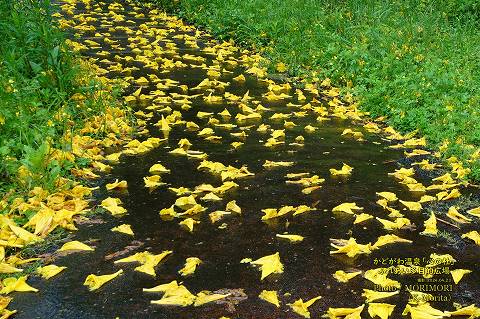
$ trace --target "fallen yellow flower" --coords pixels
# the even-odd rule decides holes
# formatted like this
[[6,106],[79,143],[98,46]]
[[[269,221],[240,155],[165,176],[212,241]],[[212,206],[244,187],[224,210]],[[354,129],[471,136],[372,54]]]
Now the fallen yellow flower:
[[101,207],[102,207],[108,211],[114,216],[121,215],[125,214],[127,211],[124,207],[118,206],[122,204],[121,199],[117,198],[108,197],[101,202]]
[[146,177],[143,178],[145,185],[145,187],[150,188],[150,189],[155,188],[159,186],[165,185],[165,183],[161,182],[161,176],[159,175],[154,175]]
[[[23,269],[16,268],[16,267],[8,263],[2,262],[0,264],[0,274],[19,273],[23,271]],[[2,259],[6,258],[5,257],[3,252],[3,258],[0,259]]]
[[164,294],[160,300],[154,300],[150,303],[161,305],[174,306],[180,306],[184,307],[193,304],[196,298],[186,287],[182,285],[178,285],[176,281],[172,281],[172,282],[154,287],[150,289],[143,289],[144,291],[149,292],[164,292]]
[[131,225],[126,224],[122,224],[118,226],[111,229],[111,231],[123,233],[129,235],[134,236],[134,234],[131,228]]
[[353,203],[348,202],[347,203],[343,203],[337,206],[332,209],[332,212],[342,212],[350,214],[356,214],[352,211],[355,210],[363,210],[363,208],[356,205],[356,203],[352,202]]
[[471,270],[463,269],[454,269],[456,270],[451,270],[450,273],[451,274],[455,284],[459,284],[457,283],[462,279],[464,275],[472,272]]
[[368,308],[368,312],[371,318],[375,318],[377,316],[381,318],[382,319],[388,319],[392,313],[395,307],[395,305],[393,305],[385,303],[369,303]]
[[360,315],[363,310],[365,305],[362,305],[356,308],[329,308],[327,311],[326,316],[331,319],[338,319],[338,317],[344,317],[350,319],[361,319]]
[[195,257],[190,257],[186,259],[186,261],[185,265],[179,272],[182,276],[186,276],[190,275],[194,273],[198,265],[200,265],[202,262],[199,258]]
[[393,243],[412,243],[412,241],[410,240],[404,239],[399,237],[399,236],[392,234],[388,234],[383,236],[378,237],[377,241],[371,246],[371,249],[377,249],[381,247],[382,246]]
[[142,265],[137,267],[133,270],[145,273],[152,276],[156,276],[155,269],[154,269],[164,258],[173,252],[168,250],[158,254],[153,254],[147,251],[136,253],[128,257],[123,258],[114,262],[115,264],[120,263],[138,262]]
[[49,265],[37,268],[36,271],[39,275],[41,275],[44,279],[48,279],[54,276],[55,276],[68,267],[61,266],[57,266],[52,264],[53,265]]
[[180,222],[179,221],[179,225],[182,225],[186,227],[189,231],[189,232],[193,232],[194,226],[195,224],[199,224],[201,222],[196,220],[195,220],[192,218],[188,218],[184,220]]
[[363,289],[364,293],[363,291],[362,296],[366,298],[366,302],[371,302],[379,299],[383,299],[399,294],[400,291],[399,290],[390,292],[379,291],[375,290]]
[[397,198],[396,194],[395,194],[391,192],[377,192],[376,194],[381,197],[385,199],[389,202],[393,202],[397,201],[398,198]]
[[480,246],[480,233],[479,235],[478,231],[471,231],[466,233],[460,236],[463,238],[467,238],[470,239],[476,243],[476,244]]
[[338,243],[337,244],[331,243],[331,246],[336,249],[338,250],[334,251],[330,251],[330,254],[345,254],[349,257],[353,258],[354,257],[358,254],[369,254],[371,253],[370,244],[358,244],[355,239],[355,238],[352,237],[347,240],[342,239],[340,240],[334,240]]
[[373,218],[373,216],[369,214],[365,213],[360,213],[362,214],[356,215],[355,221],[354,219],[354,224],[356,224],[361,223],[365,221]]
[[58,250],[59,252],[66,251],[94,251],[94,248],[91,247],[85,244],[78,241],[71,241],[62,245],[62,247]]
[[402,315],[406,316],[410,313],[411,318],[414,319],[441,319],[445,317],[446,313],[435,308],[431,307],[429,303],[423,303],[416,306],[414,306],[407,304],[403,312],[402,311]]
[[7,319],[9,318],[17,312],[16,310],[11,311],[11,310],[6,309],[10,302],[11,302],[12,298],[8,297],[4,297],[2,295],[0,298],[0,315],[1,315],[0,319]]
[[362,273],[361,271],[353,272],[348,272],[348,273],[342,270],[337,270],[333,275],[334,278],[339,282],[343,283],[347,282],[351,279],[361,274]]
[[401,286],[400,282],[387,278],[388,273],[387,268],[378,268],[376,269],[372,269],[365,271],[364,276],[364,278],[382,287],[391,287],[400,288]]
[[346,176],[351,174],[353,170],[353,167],[350,166],[344,163],[343,164],[342,169],[338,170],[334,168],[329,169],[330,172],[332,176]]
[[188,195],[190,196],[179,197],[175,202],[175,206],[176,206],[182,209],[187,209],[197,204],[196,200],[194,195]]
[[471,209],[466,212],[471,215],[476,217],[480,217],[480,207],[476,207],[478,208]]
[[239,214],[241,214],[241,209],[237,204],[235,200],[231,200],[233,201],[228,202],[226,206],[225,211],[232,212]]
[[455,206],[451,206],[448,211],[446,215],[446,216],[459,223],[468,223],[472,221],[471,219],[460,213],[458,211]]
[[427,235],[431,235],[436,236],[438,232],[436,221],[436,218],[434,212],[431,212],[431,214],[429,218],[424,222],[425,230],[419,234]]
[[0,294],[8,294],[15,291],[18,292],[38,292],[39,290],[30,286],[26,283],[26,281],[28,277],[26,276],[22,276],[18,278],[10,277],[6,278],[2,280],[3,286],[1,290],[0,289]]
[[402,204],[411,211],[419,211],[423,208],[422,207],[421,203],[417,202],[410,201],[406,201],[400,200],[399,202]]
[[383,225],[386,230],[393,230],[402,228],[403,226],[407,226],[411,224],[410,220],[406,218],[396,218],[394,222],[384,219],[377,217],[376,216],[376,220],[378,220]]
[[262,273],[261,276],[261,280],[273,273],[283,273],[283,265],[280,260],[280,256],[278,252],[277,253],[270,255],[265,256],[258,259],[250,262],[253,265],[259,265]]
[[285,167],[293,166],[295,164],[294,162],[278,161],[274,161],[266,160],[264,164],[263,163],[263,167],[268,168]]
[[272,208],[262,209],[262,211],[265,215],[260,219],[264,220],[267,220],[272,218],[276,218],[286,214],[294,210],[295,208],[292,206],[283,206],[282,208],[278,209]]
[[296,207],[295,206],[293,216],[295,216],[308,212],[315,210],[315,209],[306,205],[301,205]]
[[264,290],[260,293],[259,298],[275,305],[277,308],[280,307],[280,303],[278,299],[277,291],[270,291]]
[[303,241],[304,237],[299,235],[289,234],[276,234],[276,237],[289,240],[289,241],[294,242],[299,242]]
[[317,297],[311,299],[305,302],[301,299],[296,300],[293,304],[287,304],[293,311],[302,316],[306,318],[310,318],[312,316],[311,315],[308,309],[313,303],[322,298],[321,296],[317,296]]
[[93,274],[88,275],[84,281],[84,285],[88,287],[90,291],[93,291],[98,289],[106,283],[112,280],[123,273],[123,272],[122,268],[120,270],[112,274],[106,275],[102,275],[98,276]]
[[212,294],[211,292],[207,291],[202,291],[204,292],[199,292],[195,298],[194,306],[197,307],[207,303],[222,299],[223,299],[229,296],[231,294]]
[[113,183],[107,183],[106,185],[106,189],[108,190],[119,189],[123,189],[127,188],[127,181],[124,180],[120,181],[119,182],[117,178]]
[[34,243],[37,242],[42,241],[44,240],[40,237],[35,235],[22,228],[12,224],[8,225],[13,233],[26,244]]
[[211,213],[210,212],[209,217],[212,223],[214,223],[220,220],[225,216],[227,215],[231,215],[231,212],[221,211],[215,211]]
[[154,164],[149,170],[149,173],[153,174],[157,174],[170,173],[170,169],[165,168],[162,164],[156,163],[158,164]]

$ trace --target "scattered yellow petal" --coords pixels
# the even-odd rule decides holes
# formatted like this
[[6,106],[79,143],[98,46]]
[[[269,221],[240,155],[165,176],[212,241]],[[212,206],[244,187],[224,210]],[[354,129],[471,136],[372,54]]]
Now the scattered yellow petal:
[[95,249],[85,244],[78,241],[72,241],[65,243],[58,251],[92,251]]
[[310,318],[311,315],[308,309],[314,302],[322,298],[321,296],[317,296],[317,297],[311,299],[305,302],[301,299],[296,300],[293,304],[288,304],[293,311],[302,316],[306,318]]
[[422,207],[421,203],[417,202],[410,201],[406,201],[400,200],[400,204],[401,203],[407,208],[411,211],[419,211],[423,208]]
[[385,199],[389,202],[393,202],[397,201],[398,198],[397,198],[396,194],[395,194],[391,192],[377,192],[376,194],[381,197]]
[[260,293],[259,298],[275,305],[277,308],[280,307],[280,303],[278,298],[277,291],[270,291],[264,290]]
[[149,173],[153,174],[157,174],[170,173],[170,170],[166,168],[161,164],[157,163],[158,164],[154,164],[149,170]]
[[360,315],[363,310],[365,305],[362,305],[356,308],[330,308],[327,310],[326,317],[330,318],[331,319],[337,319],[338,317],[342,317],[350,319],[361,319]]
[[120,181],[119,182],[117,178],[113,183],[110,183],[106,184],[106,189],[108,190],[119,189],[123,189],[127,188],[127,181],[124,180]]
[[471,219],[460,213],[458,211],[455,206],[451,206],[448,211],[446,215],[447,216],[453,220],[459,223],[468,223],[472,221]]
[[457,283],[462,279],[464,275],[472,272],[471,270],[463,269],[454,269],[456,270],[451,270],[450,273],[451,274],[455,284],[459,284]]
[[131,225],[126,224],[122,224],[118,226],[111,229],[112,231],[117,232],[123,233],[129,235],[134,236],[134,234],[131,228]]
[[195,257],[190,257],[186,259],[186,261],[185,266],[178,272],[183,276],[185,276],[190,275],[194,273],[198,265],[200,265],[202,262],[199,258]]
[[277,253],[270,255],[262,257],[254,261],[249,262],[254,265],[260,265],[260,268],[262,272],[261,276],[261,280],[273,273],[283,273],[283,265],[280,260],[280,256],[278,252]]
[[375,290],[363,289],[364,293],[363,291],[362,296],[366,298],[366,302],[371,302],[379,299],[383,299],[388,298],[395,295],[399,294],[400,291],[399,290],[390,292],[380,291]]
[[337,270],[333,275],[333,276],[338,282],[342,282],[343,283],[347,282],[351,279],[362,273],[361,271],[353,272],[348,272],[348,273],[342,270]]
[[99,275],[99,276],[92,274],[88,275],[85,280],[84,285],[88,287],[90,291],[93,291],[98,289],[106,283],[112,280],[124,272],[121,268],[120,270],[112,274],[106,275]]
[[332,168],[329,170],[332,176],[346,176],[351,174],[353,170],[353,167],[350,166],[344,163],[341,169],[339,170]]
[[229,296],[231,294],[213,294],[210,292],[202,292],[198,293],[195,299],[194,306],[197,307],[207,303],[222,299],[223,299]]
[[287,239],[292,242],[299,242],[303,241],[304,237],[299,235],[289,234],[276,234],[276,237],[280,238]]
[[52,264],[53,265],[49,265],[37,268],[36,272],[40,275],[45,279],[48,279],[54,276],[55,276],[68,267],[61,266],[57,266]]
[[26,281],[28,277],[26,276],[22,276],[18,278],[10,277],[6,278],[2,280],[3,286],[1,290],[0,289],[0,294],[8,294],[15,291],[18,292],[38,292],[38,289],[32,287],[27,284]]
[[395,307],[395,305],[393,305],[385,303],[369,303],[368,308],[368,312],[371,318],[375,318],[377,316],[381,318],[382,319],[388,319],[392,313]]
[[431,212],[431,214],[429,218],[424,222],[425,230],[420,234],[427,235],[431,235],[436,236],[438,232],[436,221],[436,218],[434,212]]
[[192,232],[193,232],[194,226],[195,224],[199,224],[201,222],[196,220],[195,220],[191,218],[188,218],[178,223],[181,225],[186,226],[189,231]]
[[364,208],[356,206],[356,203],[352,203],[348,202],[347,203],[343,203],[337,206],[332,209],[332,212],[342,212],[350,214],[356,214],[352,211],[355,210],[361,210]]

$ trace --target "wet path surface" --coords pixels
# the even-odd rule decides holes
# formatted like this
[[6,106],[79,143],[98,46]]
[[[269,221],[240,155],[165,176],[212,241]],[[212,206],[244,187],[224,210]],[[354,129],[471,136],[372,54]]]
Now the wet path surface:
[[[424,193],[414,193],[387,174],[399,168],[398,160],[404,158],[404,150],[389,149],[388,145],[398,144],[359,125],[357,110],[335,98],[335,89],[324,87],[319,95],[304,89],[305,101],[294,88],[288,89],[246,73],[254,64],[254,57],[234,47],[216,42],[202,33],[154,10],[137,7],[131,3],[92,1],[89,6],[82,2],[63,7],[72,10],[67,16],[79,27],[74,32],[81,36],[77,41],[89,47],[81,53],[96,58],[99,66],[109,71],[106,76],[131,81],[127,92],[134,108],[152,116],[146,119],[145,126],[149,133],[137,139],[143,141],[150,137],[166,138],[162,129],[162,116],[169,121],[169,138],[147,152],[122,156],[111,172],[102,176],[97,194],[99,201],[110,196],[121,199],[128,214],[120,217],[101,215],[104,222],[81,225],[74,238],[97,247],[95,251],[71,254],[57,259],[54,263],[68,268],[50,281],[32,277],[28,283],[39,289],[40,293],[17,293],[11,305],[20,311],[15,318],[194,318],[300,318],[286,303],[323,296],[309,308],[313,318],[319,318],[330,307],[357,307],[365,303],[362,288],[374,289],[373,283],[359,276],[341,284],[331,275],[338,270],[354,271],[390,266],[376,263],[376,258],[398,258],[428,257],[431,253],[450,254],[459,261],[453,267],[473,270],[453,290],[450,301],[431,304],[442,310],[452,310],[452,301],[467,305],[479,299],[479,247],[460,239],[460,233],[446,224],[437,224],[449,237],[432,237],[420,235],[430,211],[413,212],[405,210],[399,202],[391,204],[416,226],[390,231],[374,218],[354,225],[354,215],[331,210],[343,202],[355,202],[367,214],[394,221],[386,210],[377,204],[377,192],[388,191],[407,201],[418,201]],[[171,207],[180,196],[167,189],[183,187],[193,190],[201,184],[225,185],[220,176],[198,168],[203,159],[194,158],[200,154],[207,154],[207,160],[239,168],[244,166],[255,175],[232,179],[238,186],[218,195],[220,201],[202,201],[207,192],[195,192],[196,200],[207,210],[196,215],[162,219],[158,211]],[[149,301],[161,299],[161,293],[145,293],[142,289],[173,281],[182,282],[194,295],[203,290],[235,292],[237,297],[196,307],[169,307],[153,305]],[[330,239],[346,239],[353,237],[360,243],[374,243],[378,237],[390,233],[414,242],[389,244],[367,254],[348,257],[344,254],[331,254]],[[113,264],[114,260],[145,250],[157,254],[169,249],[174,252],[156,267],[156,277],[133,270],[138,264]],[[256,259],[279,252],[285,272],[270,275],[261,281],[259,269],[240,261],[245,258]],[[290,173],[308,173],[326,180],[309,194],[301,193],[304,187],[286,182]],[[88,274],[110,274],[122,268],[125,273],[93,293],[82,283]],[[277,218],[262,220],[262,209],[286,206],[306,205],[314,210],[295,216],[290,213]],[[144,177],[150,176],[149,168],[159,162],[171,171],[160,178],[166,184],[150,190],[145,187]],[[391,318],[399,318],[410,295],[402,288],[400,294],[378,301],[397,305]],[[234,199],[243,212],[229,214],[213,224],[208,213],[225,210],[225,205]],[[202,261],[193,275],[184,277],[178,274],[188,257],[199,257]],[[277,290],[281,304],[279,308],[257,297],[262,290]],[[170,154],[185,137],[192,145],[189,150],[201,151],[190,156]],[[105,185],[116,179],[128,181],[126,191],[106,191]],[[343,162],[354,168],[348,176],[332,176],[328,169],[342,167]],[[303,236],[304,241],[293,243],[275,236],[286,232]],[[121,224],[131,224],[134,237],[109,230]],[[177,223],[189,217],[199,222],[191,232]],[[420,276],[390,275],[404,284],[415,283]],[[285,130],[285,137],[272,140],[280,145],[266,146],[274,130]],[[264,95],[271,90],[292,96],[273,101]],[[293,162],[292,166],[265,168],[265,161]],[[341,134],[348,128],[363,133],[363,141]],[[133,245],[139,248],[114,258],[105,257]],[[417,181],[430,185],[429,175],[417,170]],[[210,76],[209,88],[194,89]],[[197,123],[199,130],[188,129],[183,121]],[[199,131],[211,127],[214,133],[199,137]],[[239,121],[237,114],[262,116]],[[208,96],[222,97],[220,101],[209,103]],[[307,124],[319,128],[314,132],[305,131]],[[231,80],[243,73],[247,81]],[[232,117],[219,115],[226,108]],[[269,126],[264,133],[259,128],[261,124]],[[204,117],[197,112],[212,112]],[[233,142],[245,143],[235,148]],[[361,318],[368,316],[366,307]]]

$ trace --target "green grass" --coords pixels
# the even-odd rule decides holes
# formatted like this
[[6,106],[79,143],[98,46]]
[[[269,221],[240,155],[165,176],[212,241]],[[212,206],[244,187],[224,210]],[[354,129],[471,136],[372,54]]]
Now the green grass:
[[426,136],[432,147],[438,147],[448,140],[449,144],[443,156],[456,156],[464,161],[472,170],[470,178],[480,181],[480,161],[471,155],[479,149],[480,141],[480,2],[473,0],[378,0],[369,1],[349,0],[336,1],[298,0],[285,1],[277,0],[180,0],[176,1],[154,0],[158,4],[207,29],[220,39],[235,39],[237,43],[258,49],[269,59],[272,72],[276,63],[283,62],[288,66],[290,74],[311,78],[330,78],[335,84],[353,92],[358,100],[362,109],[371,113],[372,117],[387,116],[389,124],[406,133],[418,129]]
[[[13,188],[17,192],[25,192],[36,185],[53,191],[57,177],[68,176],[71,167],[86,165],[81,159],[76,163],[66,160],[51,159],[53,148],[66,151],[71,149],[70,141],[63,139],[67,132],[73,132],[82,126],[85,120],[97,114],[101,114],[113,98],[101,93],[104,89],[99,81],[91,80],[93,78],[80,63],[78,59],[66,45],[63,32],[57,27],[53,17],[55,8],[49,0],[22,0],[18,1],[0,1],[0,37],[2,41],[0,48],[0,195]],[[28,179],[19,182],[19,167],[27,168],[30,173]]]

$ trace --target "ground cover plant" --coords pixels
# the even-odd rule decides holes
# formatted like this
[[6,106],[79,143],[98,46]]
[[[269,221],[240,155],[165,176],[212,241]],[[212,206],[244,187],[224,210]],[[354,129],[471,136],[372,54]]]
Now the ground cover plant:
[[[90,162],[85,158],[71,154],[73,133],[84,126],[86,120],[105,113],[108,106],[112,106],[114,102],[113,88],[93,77],[84,64],[66,44],[65,35],[55,22],[55,7],[48,1],[1,1],[0,6],[0,35],[3,40],[0,49],[0,177],[0,190],[5,193],[12,189],[25,193],[37,185],[50,190],[55,189],[58,178],[69,174],[71,168],[84,166]],[[99,129],[88,133],[93,136],[105,134],[106,130]]]

